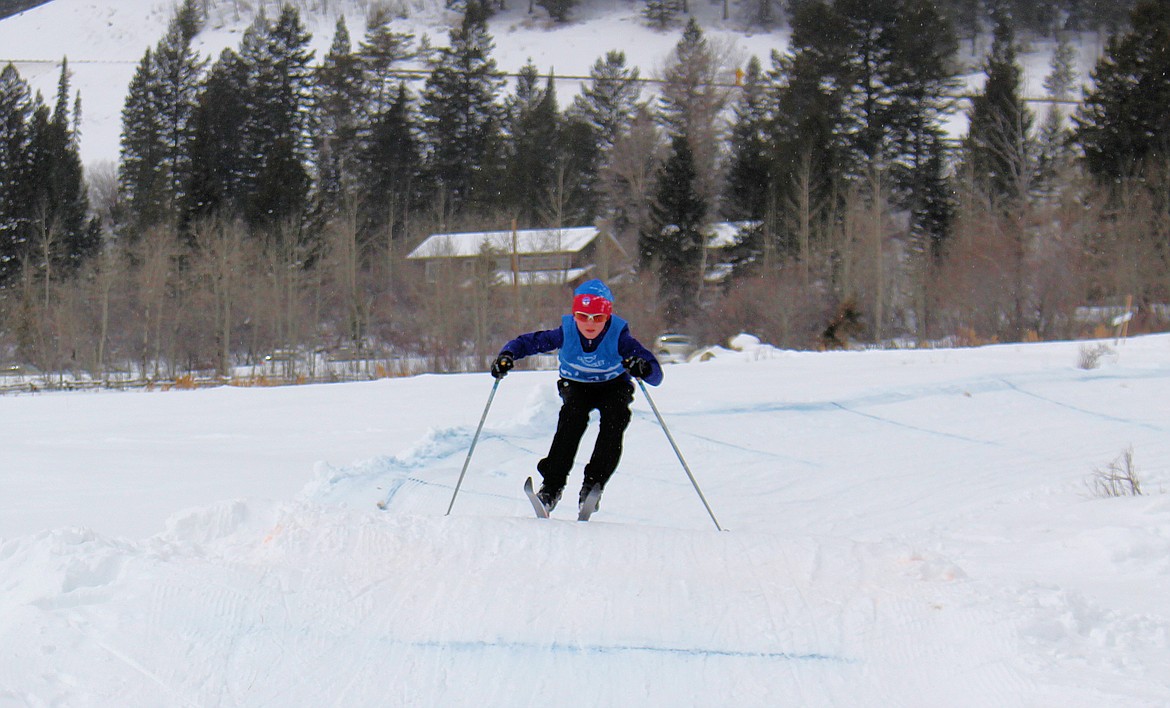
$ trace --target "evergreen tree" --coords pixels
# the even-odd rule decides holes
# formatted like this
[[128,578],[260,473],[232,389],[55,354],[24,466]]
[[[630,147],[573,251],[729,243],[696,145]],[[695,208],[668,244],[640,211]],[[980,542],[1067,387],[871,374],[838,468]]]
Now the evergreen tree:
[[646,0],[643,15],[651,27],[662,30],[674,25],[678,20],[679,16],[684,12],[684,0]]
[[943,120],[954,108],[953,94],[958,90],[957,70],[954,58],[958,48],[958,41],[948,20],[939,13],[934,0],[903,0],[888,39],[892,45],[887,64],[880,67],[878,80],[888,88],[889,105],[879,116],[889,137],[888,155],[895,204],[911,212],[910,232],[932,244],[931,255],[940,255],[939,247],[948,234],[954,209],[952,188],[948,176]]
[[165,189],[167,182],[161,168],[164,152],[163,124],[157,105],[157,73],[153,50],[148,48],[139,63],[127,90],[127,97],[122,110],[122,126],[118,175],[122,221],[128,229],[127,235],[134,238],[151,225],[164,222],[167,217]]
[[192,140],[191,144],[192,172],[185,212],[189,220],[218,214],[228,218],[242,214],[245,187],[250,182],[248,172],[251,161],[245,159],[245,128],[251,111],[248,100],[248,68],[235,50],[225,49],[208,72],[202,87],[192,119]]
[[[747,3],[748,11],[748,19],[751,24],[755,26],[767,29],[771,29],[780,20],[778,11],[782,5],[774,0],[751,0]],[[726,1],[723,6],[726,8]]]
[[905,193],[906,169],[921,145],[929,142],[943,115],[953,108],[950,96],[958,87],[953,59],[958,44],[948,20],[938,12],[934,0],[902,0],[886,3],[873,3],[862,0],[837,0],[831,10],[839,19],[833,24],[844,32],[830,43],[830,50],[845,62],[837,67],[828,66],[830,78],[846,88],[844,108],[848,123],[844,126],[854,177],[862,178],[873,165],[894,171],[895,184]]
[[404,83],[400,83],[395,99],[383,113],[376,118],[372,128],[369,141],[361,156],[361,173],[364,177],[365,197],[362,201],[366,228],[370,233],[396,227],[418,200],[419,178],[421,159],[411,98]]
[[1070,42],[1067,33],[1062,33],[1053,54],[1049,74],[1044,81],[1045,90],[1052,103],[1048,104],[1038,137],[1039,178],[1042,183],[1050,185],[1062,168],[1071,158],[1070,134],[1065,121],[1066,114],[1063,103],[1070,100],[1076,81],[1075,56],[1076,50]]
[[948,213],[948,203],[933,203],[949,193],[942,150],[943,120],[953,108],[952,96],[957,88],[955,53],[958,45],[949,21],[931,0],[902,0],[877,4],[855,0],[807,0],[793,6],[791,46],[787,55],[773,54],[768,128],[769,150],[768,192],[753,207],[770,214],[766,225],[745,242],[744,260],[751,261],[763,253],[806,253],[819,214],[831,214],[847,183],[866,186],[874,174],[882,175],[897,206],[930,221],[911,223],[911,232],[937,229],[948,221],[938,216]]
[[671,138],[670,154],[658,172],[654,199],[651,206],[651,219],[638,240],[641,269],[655,268],[659,278],[665,318],[670,327],[680,327],[695,310],[703,276],[704,238],[703,234],[708,206],[696,188],[697,172],[689,140],[679,134]]
[[591,221],[596,213],[599,200],[599,182],[601,171],[611,160],[614,143],[628,131],[636,112],[641,91],[638,68],[627,66],[625,53],[618,51],[608,51],[605,56],[596,60],[590,71],[590,80],[566,111],[564,129],[564,142],[569,168],[577,178],[576,217],[580,223]]
[[20,260],[27,242],[30,221],[29,142],[30,123],[33,107],[29,87],[10,62],[0,73],[0,288],[13,279],[20,269]]
[[535,0],[536,4],[544,8],[548,13],[551,19],[558,23],[564,23],[568,21],[576,0]]
[[922,142],[912,157],[910,174],[914,177],[908,205],[910,213],[910,232],[912,243],[919,244],[923,255],[935,259],[941,258],[946,240],[950,234],[957,207],[955,190],[948,172],[948,152],[943,131],[926,131],[922,135]]
[[[1083,10],[1082,16],[1086,19],[1086,29],[1107,33],[1111,35],[1120,32],[1126,24],[1126,19],[1136,7],[1137,3],[1133,0],[1118,0],[1114,2],[1095,2],[1091,0],[1087,0],[1082,4]],[[1157,5],[1158,0],[1146,0]]]
[[67,62],[63,62],[54,112],[50,113],[46,106],[38,106],[33,111],[29,141],[30,183],[33,187],[31,209],[31,227],[27,242],[36,256],[34,261],[47,279],[70,274],[89,258],[96,254],[100,246],[99,223],[89,217],[89,204],[82,166],[71,124],[68,107],[69,77]]
[[554,82],[551,73],[543,90],[536,67],[530,62],[521,68],[515,95],[508,101],[508,154],[505,166],[505,192],[502,199],[522,226],[544,225],[542,219],[561,159],[560,130],[560,117],[556,101]]
[[1031,185],[1035,156],[1030,134],[1034,118],[1022,99],[1022,72],[1017,62],[1013,26],[1010,14],[1001,5],[994,15],[996,22],[992,47],[985,66],[987,78],[983,91],[974,97],[969,115],[969,132],[965,140],[966,156],[977,182],[997,202],[1010,202],[1023,198]]
[[789,52],[782,55],[774,51],[771,57],[768,139],[771,147],[766,203],[772,205],[766,228],[745,234],[748,238],[742,244],[740,258],[749,264],[765,254],[796,254],[802,231],[810,232],[815,204],[833,206],[832,199],[845,191],[843,185],[855,168],[851,163],[850,136],[856,133],[856,126],[847,108],[854,85],[845,78],[853,52],[846,20],[825,2],[802,2],[793,7],[791,42]]
[[759,57],[752,56],[743,75],[741,93],[734,107],[734,118],[730,141],[730,158],[722,212],[725,217],[732,220],[763,220],[767,201],[770,166],[770,153],[768,137],[768,115],[767,88]]
[[722,150],[720,129],[723,125],[720,117],[728,98],[728,93],[719,80],[719,60],[696,21],[692,18],[685,27],[681,38],[673,50],[665,71],[659,104],[663,123],[668,134],[682,137],[690,142],[690,151],[697,173],[695,188],[707,207],[716,205],[720,190],[718,158]]
[[166,35],[159,43],[154,55],[153,105],[161,132],[160,176],[165,208],[171,219],[176,219],[179,205],[186,200],[186,191],[190,182],[191,158],[189,153],[192,130],[192,116],[196,107],[199,85],[206,63],[192,46],[192,41],[202,26],[196,0],[185,0],[170,23]]
[[440,50],[422,94],[422,125],[426,155],[426,168],[436,189],[443,191],[453,210],[491,203],[498,189],[492,182],[499,170],[501,109],[497,100],[503,81],[491,56],[493,45],[482,11],[470,6],[459,27],[451,30],[449,47]]
[[393,75],[393,70],[396,65],[416,58],[420,52],[414,46],[415,38],[413,34],[394,32],[389,14],[375,11],[369,22],[369,26],[357,53],[363,73],[362,81],[366,92],[366,109],[370,115],[379,115],[384,113],[398,94],[399,82]]
[[147,50],[139,64],[129,88],[122,114],[121,154],[119,180],[123,212],[122,217],[129,236],[134,237],[153,224],[181,221],[181,206],[187,202],[192,168],[191,154],[192,118],[196,107],[200,80],[206,64],[192,47],[192,40],[201,27],[200,16],[195,0],[185,0],[170,23],[166,34],[153,50]]
[[561,122],[560,135],[560,160],[554,180],[558,197],[559,221],[564,224],[591,224],[597,218],[600,198],[600,173],[602,168],[594,132],[588,125],[578,118],[564,116]]
[[1102,180],[1112,180],[1145,173],[1153,167],[1165,171],[1170,152],[1170,36],[1170,5],[1160,0],[1145,0],[1134,8],[1129,31],[1110,37],[1104,54],[1092,72],[1093,86],[1086,94],[1083,105],[1075,117],[1074,139],[1083,149],[1086,165],[1092,174]]
[[952,0],[942,7],[950,18],[952,26],[956,28],[960,39],[970,43],[972,54],[975,50],[976,42],[981,33],[982,25],[982,10],[983,0]]
[[244,130],[244,157],[249,160],[243,217],[253,226],[271,227],[291,220],[295,224],[305,215],[310,182],[307,166],[312,79],[310,64],[312,53],[307,47],[310,39],[295,8],[286,5],[277,21],[271,24],[261,19],[246,33],[240,54],[249,71],[249,114]]
[[357,180],[358,156],[361,150],[361,135],[367,122],[361,61],[352,51],[348,30],[343,16],[337,22],[333,42],[321,65],[316,71],[314,94],[315,119],[313,129],[314,160],[317,168],[317,193],[321,208],[327,213],[333,212],[343,196],[355,186]]
[[641,91],[638,68],[628,66],[624,52],[614,50],[595,61],[590,71],[590,80],[575,99],[568,112],[569,116],[582,120],[591,130],[600,154],[604,156],[612,147],[618,136],[627,129],[632,121]]

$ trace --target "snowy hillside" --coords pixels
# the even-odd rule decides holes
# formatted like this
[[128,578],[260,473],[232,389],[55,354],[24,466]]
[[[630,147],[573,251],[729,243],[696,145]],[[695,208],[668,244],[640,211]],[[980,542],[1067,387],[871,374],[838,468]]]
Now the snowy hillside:
[[[124,96],[138,60],[163,36],[176,0],[56,0],[0,22],[0,64],[14,61],[19,73],[49,100],[56,94],[62,56],[69,59],[74,90],[81,93],[83,108],[81,155],[89,166],[116,161]],[[577,11],[574,23],[553,27],[541,9],[530,16],[527,2],[512,2],[489,23],[497,47],[494,56],[501,71],[515,73],[530,59],[544,74],[551,70],[560,75],[586,75],[593,63],[611,49],[621,49],[645,77],[657,77],[680,33],[648,30],[640,16],[641,0],[615,0],[591,4]],[[784,51],[787,40],[783,31],[744,33],[738,20],[721,21],[721,3],[691,2],[691,11],[703,24],[708,37],[742,65],[753,54],[767,62],[771,50]],[[195,43],[211,59],[226,47],[237,48],[252,15],[237,8],[254,7],[260,3],[212,0],[212,18]],[[303,15],[319,61],[332,41],[337,16],[344,15],[355,43],[364,31],[365,11],[371,0],[334,0],[322,4],[328,11]],[[444,9],[441,0],[403,0],[404,12],[410,14],[399,24],[401,30],[429,36],[433,45],[446,45],[448,29],[458,18]],[[1051,47],[1039,43],[1021,56],[1029,96],[1043,96],[1042,81],[1048,70]],[[1101,48],[1087,37],[1080,55],[1082,81]],[[580,89],[579,82],[563,80],[558,85],[563,107]],[[966,130],[961,115],[949,123],[953,131]],[[976,71],[968,79],[973,86],[981,85],[983,76]],[[974,68],[979,58],[969,61]]]
[[[164,34],[175,0],[54,0],[50,3],[0,22],[0,63],[13,59],[22,76],[50,100],[55,95],[62,57],[67,55],[73,75],[73,88],[81,92],[83,101],[82,156],[87,164],[117,160],[122,106],[127,87],[140,58]],[[587,75],[592,64],[608,50],[621,48],[645,76],[655,75],[678,40],[678,33],[658,33],[645,28],[639,14],[640,1],[616,0],[605,12],[591,17],[586,10],[577,22],[551,31],[545,15],[529,16],[526,2],[510,2],[510,9],[495,16],[490,25],[497,44],[494,56],[501,71],[515,73],[530,59],[545,73],[551,70],[567,75]],[[364,31],[366,0],[340,0],[328,4],[328,13],[302,14],[319,61],[332,41],[337,15],[344,15],[356,44]],[[202,53],[214,59],[224,47],[236,48],[251,19],[250,14],[233,12],[238,3],[214,2],[213,18],[195,43]],[[446,45],[449,28],[458,16],[445,10],[440,0],[420,0],[408,4],[411,15],[399,24],[400,30],[429,35],[432,44]],[[710,24],[710,37],[736,46],[744,58],[756,53],[765,58],[773,48],[784,49],[781,33],[744,36],[731,26],[721,30],[717,25],[718,8],[699,2],[694,7]],[[581,88],[566,80],[560,88],[568,98]]]
[[[0,469],[0,705],[7,706],[419,706],[548,705],[747,706],[1165,706],[1170,699],[1170,428],[1170,336],[1150,336],[1116,345],[1092,371],[1078,368],[1079,342],[906,352],[794,353],[758,346],[667,369],[663,385],[650,391],[726,533],[716,531],[640,391],[623,461],[591,523],[576,523],[570,500],[547,521],[535,520],[519,488],[547,447],[557,413],[553,372],[515,372],[502,381],[451,516],[444,515],[493,380],[484,373],[305,387],[154,393],[53,394],[0,397],[4,462]],[[1130,448],[1146,495],[1105,499],[1089,492],[1092,478]]]

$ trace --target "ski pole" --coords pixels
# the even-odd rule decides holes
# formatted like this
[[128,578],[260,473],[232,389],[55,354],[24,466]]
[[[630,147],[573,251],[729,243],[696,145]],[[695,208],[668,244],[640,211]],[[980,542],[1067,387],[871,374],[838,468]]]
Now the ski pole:
[[662,416],[657,408],[644,383],[641,379],[636,379],[641,389],[681,464],[717,529],[723,531],[712,510],[704,496],[696,480],[673,438]]
[[446,515],[450,515],[473,453],[479,436],[482,429],[501,379],[496,378],[490,393],[478,426],[472,441],[451,499]]

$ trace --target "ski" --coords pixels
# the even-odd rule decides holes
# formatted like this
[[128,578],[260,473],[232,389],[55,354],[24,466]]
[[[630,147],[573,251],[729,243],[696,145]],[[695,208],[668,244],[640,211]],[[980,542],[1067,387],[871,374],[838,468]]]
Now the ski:
[[529,476],[524,485],[524,490],[529,499],[538,518],[549,519],[549,512],[535,492],[533,486],[533,480]]
[[596,512],[602,491],[601,485],[595,485],[590,491],[581,505],[578,516],[578,521],[584,522],[589,520],[592,514]]

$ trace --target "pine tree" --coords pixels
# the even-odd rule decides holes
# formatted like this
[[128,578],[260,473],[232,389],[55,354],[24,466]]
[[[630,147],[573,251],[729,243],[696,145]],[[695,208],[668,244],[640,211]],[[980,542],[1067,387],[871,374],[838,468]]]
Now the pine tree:
[[576,0],[535,0],[536,4],[544,8],[548,13],[551,19],[558,23],[564,23],[568,21]]
[[20,271],[20,260],[25,248],[29,234],[31,189],[29,156],[30,124],[33,108],[29,87],[11,63],[0,72],[0,289]]
[[728,101],[728,93],[719,80],[719,58],[693,17],[686,26],[668,61],[664,76],[659,105],[663,123],[668,134],[689,140],[698,180],[695,186],[705,205],[713,206],[717,203],[721,186],[720,182],[718,158],[722,150],[721,114]]
[[1016,201],[1025,197],[1032,184],[1035,154],[1031,136],[1033,117],[1022,98],[1022,71],[1017,62],[1012,19],[1006,9],[1000,7],[995,14],[996,23],[992,47],[985,66],[987,78],[983,91],[974,97],[969,115],[969,132],[965,140],[966,155],[976,180],[990,197],[999,203]]
[[708,208],[696,186],[698,175],[689,140],[679,134],[671,138],[671,152],[658,172],[656,189],[649,222],[639,239],[640,268],[655,268],[659,277],[665,318],[670,327],[680,327],[694,311],[703,276],[702,269],[705,239],[703,235]]
[[554,210],[559,216],[556,220],[564,224],[593,224],[599,213],[601,165],[595,135],[591,128],[578,118],[564,116],[561,122],[560,137],[560,162],[557,167],[557,173],[554,177],[556,202]]
[[310,65],[312,53],[307,47],[310,39],[295,8],[286,5],[279,18],[271,25],[262,19],[248,31],[254,35],[251,42],[246,33],[240,54],[249,70],[249,116],[245,126],[245,157],[250,161],[243,217],[253,226],[272,227],[290,221],[296,225],[306,213],[310,179],[307,169],[312,77]]
[[245,128],[251,112],[248,102],[248,68],[235,50],[225,49],[211,68],[203,83],[192,119],[192,141],[191,145],[192,171],[185,213],[189,220],[218,215],[228,218],[242,214],[245,188],[250,182],[248,169],[252,161],[245,159]]
[[128,88],[126,100],[122,110],[122,126],[118,175],[121,210],[121,220],[126,228],[126,235],[133,239],[151,225],[165,222],[167,216],[165,191],[166,179],[161,169],[164,151],[162,119],[157,106],[157,74],[153,49],[147,49],[139,64]]
[[192,119],[196,106],[201,77],[206,64],[192,47],[192,41],[201,27],[200,16],[195,0],[185,0],[170,23],[166,35],[155,47],[144,54],[130,85],[123,111],[119,181],[123,204],[122,217],[127,235],[133,238],[154,224],[180,222],[191,179],[192,161],[190,153],[193,126]]
[[934,259],[941,258],[957,209],[955,190],[949,175],[949,156],[944,133],[939,130],[922,133],[922,143],[911,157],[910,174],[914,177],[909,202],[911,239],[913,243],[921,244],[922,255]]
[[903,0],[890,32],[888,63],[879,68],[879,81],[889,89],[889,104],[880,117],[888,139],[893,197],[895,204],[911,212],[910,232],[930,243],[929,254],[939,256],[939,247],[949,233],[953,204],[953,190],[949,180],[943,121],[954,108],[953,94],[958,90],[957,69],[954,57],[958,48],[958,40],[946,18],[939,13],[934,0]]
[[651,27],[662,30],[674,25],[677,21],[680,14],[684,12],[684,0],[646,0],[643,15]]
[[521,69],[516,92],[508,103],[508,153],[505,165],[505,190],[502,202],[510,207],[511,212],[522,226],[544,225],[542,217],[561,159],[560,115],[557,107],[554,81],[550,73],[544,88],[540,88],[540,79],[536,67],[529,62]]
[[160,41],[154,54],[154,96],[153,105],[161,131],[160,135],[162,151],[160,168],[165,208],[171,219],[177,219],[179,205],[184,202],[191,177],[190,146],[193,114],[196,106],[199,86],[206,63],[192,45],[192,41],[202,26],[196,0],[185,0],[172,21],[164,38]]
[[89,204],[83,170],[69,114],[69,74],[67,62],[63,62],[54,109],[51,114],[46,106],[35,107],[32,117],[29,144],[30,166],[30,183],[33,187],[31,210],[32,220],[28,243],[37,256],[34,260],[46,279],[57,278],[73,272],[83,263],[98,252],[100,245],[99,224],[89,217]]
[[393,75],[394,66],[416,58],[420,51],[414,46],[415,38],[413,34],[394,32],[389,14],[375,12],[369,22],[369,26],[357,52],[363,74],[362,82],[366,92],[366,109],[370,115],[382,115],[396,98],[399,82]]
[[578,118],[585,122],[593,133],[599,153],[604,156],[611,149],[618,136],[626,130],[632,121],[641,91],[638,68],[628,66],[624,52],[614,50],[595,61],[590,71],[590,80],[575,99],[568,112],[570,117]]
[[1044,81],[1045,90],[1052,103],[1048,104],[1038,137],[1038,163],[1039,181],[1050,186],[1060,171],[1071,159],[1070,133],[1065,121],[1066,115],[1063,103],[1070,100],[1076,81],[1075,56],[1076,52],[1066,33],[1062,33],[1053,54],[1050,66],[1050,72]]
[[596,214],[600,198],[599,179],[604,166],[611,161],[614,143],[628,131],[636,112],[641,91],[638,68],[627,66],[625,53],[618,51],[608,51],[605,56],[596,60],[590,71],[590,79],[565,113],[564,140],[566,155],[566,167],[577,177],[574,201],[575,219],[580,223],[591,221]]
[[734,221],[763,219],[768,197],[767,183],[770,170],[770,150],[768,140],[768,109],[765,77],[758,57],[752,56],[743,75],[741,92],[734,108],[734,118],[730,141],[730,157],[722,212],[725,217]]
[[953,99],[947,97],[958,89],[954,57],[958,44],[949,22],[939,13],[934,0],[902,0],[886,3],[873,3],[862,0],[837,0],[830,11],[838,16],[834,23],[842,31],[830,44],[830,55],[838,51],[841,64],[829,67],[829,78],[845,87],[846,142],[853,165],[851,177],[862,179],[873,166],[894,172],[895,189],[901,191],[900,198],[905,199],[908,176],[905,171],[921,144],[929,143],[944,114],[951,110]]
[[498,187],[492,183],[500,168],[500,128],[502,112],[497,100],[503,81],[491,56],[493,45],[483,12],[470,5],[459,27],[451,30],[449,47],[440,50],[422,94],[422,125],[427,157],[426,168],[435,188],[442,191],[454,211],[477,205],[486,205],[493,201]]
[[400,83],[394,100],[384,112],[375,119],[368,142],[361,156],[361,169],[366,197],[362,200],[365,229],[372,233],[397,226],[419,199],[419,174],[421,170],[421,158],[411,98],[404,83]]
[[362,134],[368,122],[360,58],[353,53],[345,20],[342,16],[337,22],[333,42],[321,65],[315,72],[313,139],[318,200],[322,209],[328,214],[335,211],[343,196],[356,186],[358,165]]
[[850,159],[854,154],[849,137],[857,133],[856,124],[847,108],[854,85],[847,77],[853,51],[846,20],[825,2],[804,2],[793,7],[791,44],[788,54],[771,53],[768,135],[771,150],[766,198],[771,210],[766,227],[744,242],[740,258],[746,262],[770,260],[762,257],[797,254],[797,244],[811,241],[817,204],[831,212],[855,168]]
[[1110,37],[1104,54],[1092,72],[1093,84],[1075,118],[1074,140],[1082,147],[1087,167],[1092,174],[1101,180],[1113,180],[1145,173],[1154,168],[1165,170],[1170,151],[1170,54],[1170,5],[1160,0],[1145,0],[1134,8],[1129,31]]

